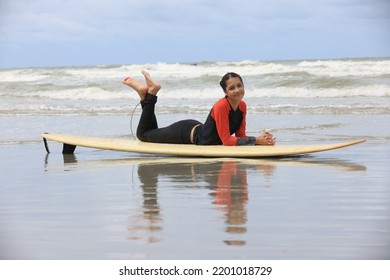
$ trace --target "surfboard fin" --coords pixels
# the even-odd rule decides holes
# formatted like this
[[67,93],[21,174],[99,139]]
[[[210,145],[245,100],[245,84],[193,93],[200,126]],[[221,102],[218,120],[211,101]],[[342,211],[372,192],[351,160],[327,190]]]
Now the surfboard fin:
[[45,138],[43,138],[44,145],[47,152],[49,155],[50,151],[48,146],[47,139]]
[[64,143],[63,146],[62,154],[73,154],[77,146],[69,144]]

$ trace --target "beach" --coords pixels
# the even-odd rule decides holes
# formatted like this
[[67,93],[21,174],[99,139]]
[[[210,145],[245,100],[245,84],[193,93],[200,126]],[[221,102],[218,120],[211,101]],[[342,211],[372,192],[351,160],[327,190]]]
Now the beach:
[[[164,64],[4,69],[0,69],[0,130],[1,173],[0,202],[0,259],[55,260],[123,260],[132,259],[147,260],[244,259],[301,260],[374,260],[390,258],[390,78],[390,60],[386,58],[362,59],[263,62],[255,61],[231,62],[203,62],[188,64]],[[299,156],[269,159],[189,158],[106,151],[78,147],[74,155],[61,155],[61,144],[49,141],[51,154],[46,153],[40,134],[48,132],[132,139],[141,111],[136,95],[119,82],[126,75],[140,76],[140,69],[147,69],[162,85],[156,110],[161,127],[179,119],[194,118],[204,122],[213,103],[224,95],[218,85],[221,76],[231,70],[243,75],[246,91],[245,100],[248,106],[247,133],[253,136],[268,128],[276,136],[278,145],[334,143],[365,139],[364,143],[341,149]]]

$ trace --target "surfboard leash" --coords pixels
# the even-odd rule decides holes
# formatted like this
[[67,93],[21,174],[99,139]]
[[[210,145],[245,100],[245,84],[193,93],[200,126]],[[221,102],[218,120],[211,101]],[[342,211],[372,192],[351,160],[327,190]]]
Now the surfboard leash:
[[135,141],[136,140],[137,140],[135,136],[134,135],[132,127],[133,116],[135,112],[135,111],[140,104],[142,103],[140,101],[134,108],[131,115],[130,123],[130,127],[131,133]]

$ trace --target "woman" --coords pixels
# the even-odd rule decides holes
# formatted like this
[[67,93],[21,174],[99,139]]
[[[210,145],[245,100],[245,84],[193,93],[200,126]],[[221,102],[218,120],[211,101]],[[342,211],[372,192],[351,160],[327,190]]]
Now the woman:
[[224,75],[220,83],[226,97],[216,102],[210,112],[205,123],[203,124],[195,120],[183,120],[163,128],[158,128],[157,121],[155,114],[155,105],[157,101],[157,94],[161,87],[160,84],[156,83],[146,71],[141,71],[145,78],[146,84],[140,82],[131,77],[126,77],[122,82],[131,87],[138,93],[141,100],[142,112],[137,131],[137,137],[142,141],[147,142],[179,144],[218,145],[238,146],[243,145],[274,145],[276,141],[272,134],[267,131],[256,137],[246,135],[246,103],[242,100],[244,96],[245,92],[243,81],[240,75],[231,72]]

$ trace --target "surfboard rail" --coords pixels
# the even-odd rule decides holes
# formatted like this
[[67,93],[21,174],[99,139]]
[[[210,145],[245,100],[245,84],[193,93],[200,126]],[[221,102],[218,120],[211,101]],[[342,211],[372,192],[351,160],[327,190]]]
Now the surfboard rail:
[[137,140],[125,139],[106,138],[91,136],[56,134],[45,133],[41,135],[43,137],[47,151],[49,152],[47,140],[59,142],[64,144],[63,154],[74,153],[76,146],[99,149],[127,152],[166,155],[198,157],[222,157],[243,158],[278,157],[289,156],[319,152],[336,149],[358,144],[367,140],[360,140],[333,144],[287,145],[263,146],[234,146],[212,145],[202,146],[190,144],[168,144],[141,142]]

